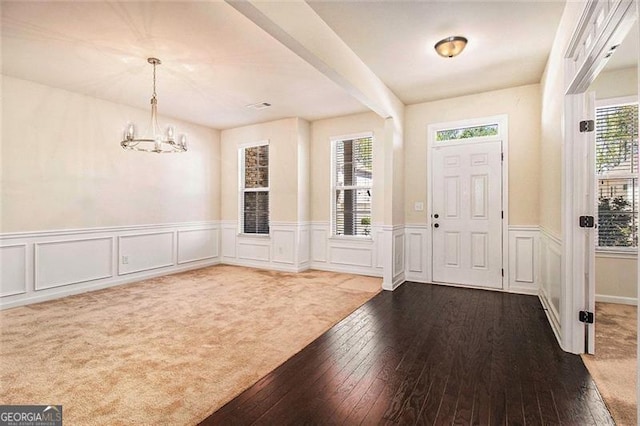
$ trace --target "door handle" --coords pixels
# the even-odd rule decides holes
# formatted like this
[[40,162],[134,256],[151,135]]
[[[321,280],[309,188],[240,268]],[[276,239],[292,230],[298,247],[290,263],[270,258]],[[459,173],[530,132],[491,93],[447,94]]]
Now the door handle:
[[439,215],[438,214],[434,214],[434,218],[438,219],[439,217]]
[[433,226],[436,228],[440,227],[439,226],[438,222],[437,224],[436,222]]

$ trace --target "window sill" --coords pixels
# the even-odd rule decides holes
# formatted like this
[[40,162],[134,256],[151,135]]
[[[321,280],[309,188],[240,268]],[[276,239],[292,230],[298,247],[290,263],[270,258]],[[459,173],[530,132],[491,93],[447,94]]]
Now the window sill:
[[627,249],[621,248],[596,248],[596,257],[605,258],[631,259],[636,259],[638,252],[637,248],[631,248]]
[[347,241],[355,241],[368,242],[372,242],[373,240],[372,236],[362,236],[342,235],[331,235],[328,240]]
[[270,234],[261,234],[245,233],[241,233],[237,233],[238,238],[239,237],[247,238],[264,239],[268,239],[270,238]]

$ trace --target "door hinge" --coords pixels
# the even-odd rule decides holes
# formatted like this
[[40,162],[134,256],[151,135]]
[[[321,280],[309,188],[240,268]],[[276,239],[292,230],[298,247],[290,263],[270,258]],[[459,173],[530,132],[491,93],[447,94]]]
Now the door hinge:
[[592,312],[584,311],[579,311],[579,321],[588,324],[593,324],[594,322],[594,315]]
[[502,267],[501,272],[502,277],[504,277],[504,270]]
[[504,153],[501,153],[501,161],[504,161]]
[[582,228],[594,228],[595,226],[595,220],[594,216],[580,216],[579,219],[579,226]]
[[589,132],[593,132],[595,128],[595,125],[594,120],[582,120],[584,121],[580,121],[579,128],[579,129],[581,133]]
[[504,211],[501,211],[501,218],[504,219]]

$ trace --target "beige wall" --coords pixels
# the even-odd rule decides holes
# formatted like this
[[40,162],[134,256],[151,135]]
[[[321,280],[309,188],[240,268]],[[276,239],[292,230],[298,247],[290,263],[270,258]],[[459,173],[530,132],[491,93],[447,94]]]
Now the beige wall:
[[219,132],[202,126],[161,118],[161,123],[173,123],[179,132],[187,132],[189,139],[189,151],[183,154],[165,155],[125,151],[120,146],[123,130],[128,120],[143,126],[149,121],[149,112],[10,77],[2,76],[2,181],[0,185],[1,210],[2,214],[0,232],[13,232],[215,220],[219,219]]
[[[300,173],[305,166],[298,161],[305,158],[305,127],[309,126],[304,120],[297,118],[289,118],[280,120],[221,131],[221,174],[222,196],[221,200],[222,220],[238,220],[238,204],[239,188],[238,165],[238,154],[240,146],[267,140],[269,141],[270,180],[269,184],[270,196],[270,221],[295,222],[303,218],[305,206],[304,197],[304,188],[298,185],[306,186],[305,179]],[[302,194],[299,198],[299,188]]]
[[617,258],[606,256],[596,255],[596,294],[601,295],[618,297],[633,298],[637,298],[637,262],[635,257],[623,257]]
[[384,181],[380,178],[383,174],[384,160],[383,152],[384,136],[384,120],[374,113],[364,113],[315,121],[311,123],[311,162],[310,166],[311,176],[311,221],[329,221],[331,216],[331,141],[332,137],[368,132],[373,132],[374,137],[373,158],[372,223],[382,223],[384,208]]
[[554,41],[541,82],[542,103],[541,108],[540,174],[540,225],[549,233],[560,239],[562,235],[562,149],[564,138],[564,97],[565,89],[564,56],[569,42],[584,7],[584,2],[567,2]]
[[602,72],[592,84],[588,90],[596,92],[596,99],[605,99],[637,95],[638,87],[638,76],[636,67],[631,68]]
[[[508,142],[509,168],[509,224],[514,225],[537,225],[539,221],[538,208],[540,118],[540,86],[536,84],[408,106],[405,113],[405,137],[404,141],[405,161],[405,223],[413,224],[426,223],[428,211],[427,200],[428,171],[427,166],[427,126],[431,124],[449,122],[504,114],[508,115],[509,138]],[[425,207],[424,211],[414,211],[414,202],[423,202]]]

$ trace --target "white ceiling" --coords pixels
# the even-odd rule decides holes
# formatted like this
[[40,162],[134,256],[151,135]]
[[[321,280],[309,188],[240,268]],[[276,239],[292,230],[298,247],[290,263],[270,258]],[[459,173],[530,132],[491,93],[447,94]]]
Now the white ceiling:
[[[147,109],[151,92],[151,66],[145,61],[148,56],[157,56],[164,62],[158,69],[159,113],[221,129],[297,115],[309,120],[363,111],[367,109],[321,73],[289,50],[226,3],[190,1],[176,2],[73,2],[20,2],[2,1],[2,70],[3,74]],[[405,104],[539,82],[564,5],[563,1],[446,1],[388,1],[374,2],[346,1],[309,2],[316,12]],[[436,56],[433,46],[437,40],[450,35],[465,35],[470,43],[462,55],[452,60]],[[264,101],[272,103],[273,107],[259,111],[247,109],[246,105]]]
[[[2,1],[2,68],[3,74],[147,109],[152,91],[152,68],[145,59],[151,55],[163,60],[157,71],[157,88],[159,113],[216,128],[227,128],[286,117],[299,116],[310,120],[364,111],[365,107],[226,3],[206,2],[8,2]],[[258,111],[247,109],[246,105],[264,101],[272,103],[273,107]]]
[[[540,82],[564,6],[564,1],[451,1],[384,1],[378,2],[308,1],[315,11],[387,85],[406,104],[410,104],[502,88]],[[459,35],[468,38],[469,42],[464,52],[458,57],[449,59],[438,56],[433,47],[442,38]]]

